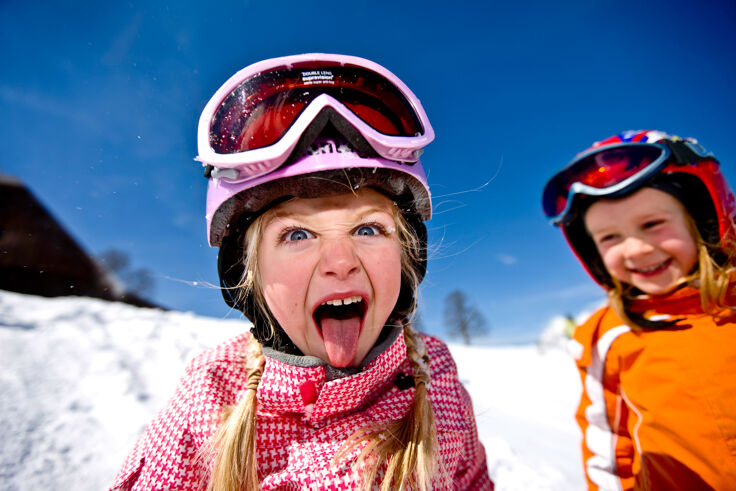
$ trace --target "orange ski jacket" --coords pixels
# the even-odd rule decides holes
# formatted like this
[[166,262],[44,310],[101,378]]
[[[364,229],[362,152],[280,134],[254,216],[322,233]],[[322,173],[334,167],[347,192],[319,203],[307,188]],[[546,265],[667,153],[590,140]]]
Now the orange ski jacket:
[[698,290],[687,287],[665,298],[637,300],[633,307],[648,318],[678,320],[672,327],[655,330],[634,331],[623,323],[609,307],[602,308],[575,330],[571,346],[582,378],[583,392],[576,416],[583,433],[583,458],[589,490],[639,489],[644,490],[736,490],[736,316],[718,320],[702,311]]

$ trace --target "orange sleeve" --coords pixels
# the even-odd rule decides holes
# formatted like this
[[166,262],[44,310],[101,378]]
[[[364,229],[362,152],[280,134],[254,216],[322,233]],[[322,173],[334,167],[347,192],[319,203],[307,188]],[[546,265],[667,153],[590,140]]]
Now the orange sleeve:
[[613,325],[606,329],[604,322],[608,309],[602,309],[576,329],[573,339],[578,347],[577,364],[582,384],[582,393],[576,414],[576,418],[582,432],[582,444],[583,466],[589,490],[633,489],[632,463],[634,452],[632,441],[627,429],[628,412],[619,391],[619,364],[615,341],[630,330],[626,325]]

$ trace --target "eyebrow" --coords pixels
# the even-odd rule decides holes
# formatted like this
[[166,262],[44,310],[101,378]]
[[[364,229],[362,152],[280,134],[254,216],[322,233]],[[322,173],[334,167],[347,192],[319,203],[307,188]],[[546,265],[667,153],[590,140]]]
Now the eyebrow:
[[588,234],[591,238],[595,238],[597,236],[604,235],[608,235],[616,232],[616,229],[611,227],[607,227],[597,230],[590,230],[589,229]]
[[[265,220],[263,226],[265,227],[275,220],[282,218],[292,218],[307,217],[311,215],[310,213],[304,213],[292,212],[276,210],[272,210],[272,215]],[[375,206],[377,207],[372,207],[365,211],[357,215],[358,219],[362,219],[373,214],[378,213],[387,214],[394,220],[394,215],[392,210]]]

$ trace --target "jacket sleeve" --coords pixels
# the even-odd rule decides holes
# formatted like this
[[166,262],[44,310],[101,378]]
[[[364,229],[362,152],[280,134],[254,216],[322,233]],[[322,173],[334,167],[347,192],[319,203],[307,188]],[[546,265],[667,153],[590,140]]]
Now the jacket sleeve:
[[174,395],[165,407],[149,425],[138,440],[122,466],[112,486],[110,491],[157,490],[178,490],[187,491],[201,489],[203,473],[198,463],[197,446],[190,430],[191,400],[193,385],[188,369],[187,374],[182,378]]
[[462,474],[454,476],[455,489],[460,490],[489,491],[493,491],[495,484],[491,481],[487,467],[486,455],[485,450],[478,437],[477,427],[470,397],[465,388],[461,385],[459,389],[462,401],[462,408],[465,414],[465,418],[469,427],[464,443],[464,448],[465,462],[460,466]]
[[619,357],[616,350],[616,339],[630,330],[626,325],[618,325],[606,330],[601,326],[605,310],[594,314],[587,322],[576,329],[573,339],[580,349],[576,361],[581,378],[583,391],[576,414],[576,418],[583,434],[582,451],[585,476],[590,491],[605,490],[624,490],[633,489],[632,463],[634,452],[632,441],[627,429],[629,413],[620,389],[619,378]]
[[452,479],[451,483],[446,482],[436,483],[438,489],[485,491],[493,490],[493,484],[488,473],[485,450],[479,439],[476,421],[471,399],[467,391],[460,381],[455,362],[447,346],[441,341],[430,336],[422,335],[429,351],[431,380],[430,397],[435,415],[435,422],[439,444],[439,451],[446,465],[444,479]]

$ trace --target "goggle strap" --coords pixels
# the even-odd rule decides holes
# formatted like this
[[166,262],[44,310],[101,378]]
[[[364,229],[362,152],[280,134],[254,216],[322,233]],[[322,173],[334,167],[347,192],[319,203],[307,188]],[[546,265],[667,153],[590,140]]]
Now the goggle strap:
[[669,140],[665,142],[671,152],[673,160],[680,165],[686,165],[706,160],[715,160],[712,154],[701,154],[695,151],[691,145],[687,141],[681,140],[673,141]]

